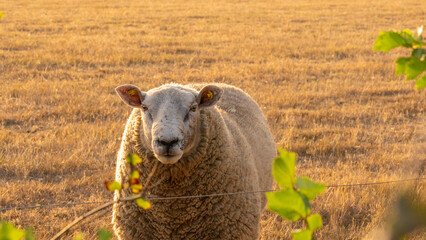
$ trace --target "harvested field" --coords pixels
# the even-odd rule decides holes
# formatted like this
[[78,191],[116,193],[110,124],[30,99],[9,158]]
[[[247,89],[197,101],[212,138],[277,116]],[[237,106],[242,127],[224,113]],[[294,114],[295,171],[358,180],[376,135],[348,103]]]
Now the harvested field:
[[[116,155],[126,119],[131,110],[115,94],[114,87],[130,82],[145,90],[167,83],[219,82],[239,86],[258,102],[267,118],[278,146],[298,153],[297,173],[327,184],[362,183],[420,177],[426,177],[426,142],[425,91],[415,91],[414,82],[405,82],[401,76],[394,76],[395,58],[410,53],[403,50],[393,50],[386,54],[370,50],[381,30],[415,29],[425,23],[426,5],[425,0],[411,0],[409,4],[399,0],[355,1],[324,0],[264,1],[208,1],[178,0],[174,1],[74,0],[59,1],[49,0],[0,0],[0,9],[4,14],[0,26],[0,208],[28,205],[111,200],[113,195],[105,190],[104,181],[114,178]],[[393,211],[393,201],[398,194],[408,188],[426,202],[425,181],[397,184],[329,189],[314,202],[313,211],[323,215],[324,227],[315,234],[315,239],[375,239]],[[38,240],[51,237],[75,218],[97,205],[0,211],[0,219],[10,221],[23,228],[33,226]],[[288,224],[272,213],[266,213],[262,223],[261,239],[289,239],[289,232],[298,225]],[[95,239],[96,229],[103,227],[111,229],[111,210],[84,221],[69,233],[68,238],[82,231],[88,239]],[[408,239],[426,239],[425,232],[414,232]]]

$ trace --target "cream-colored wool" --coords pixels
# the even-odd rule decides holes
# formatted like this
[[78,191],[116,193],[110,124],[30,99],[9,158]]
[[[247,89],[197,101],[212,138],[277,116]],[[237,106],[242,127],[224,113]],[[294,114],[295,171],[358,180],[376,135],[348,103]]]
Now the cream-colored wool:
[[[272,161],[276,154],[275,143],[259,106],[242,90],[228,85],[217,85],[224,91],[217,105],[197,110],[197,120],[194,126],[195,147],[175,164],[158,163],[158,167],[151,180],[151,184],[156,184],[147,195],[154,197],[200,195],[271,189],[273,181],[271,173]],[[262,193],[213,197],[151,201],[152,209],[146,210],[139,207],[132,201],[113,205],[113,222],[116,235],[121,239],[144,239],[148,240],[161,239],[223,239],[257,239],[260,227],[259,223],[262,211],[266,204],[266,199]],[[126,156],[134,152],[144,160],[137,168],[141,174],[141,179],[143,183],[157,161],[143,132],[143,112],[139,109],[134,109],[127,123],[117,161],[116,180],[120,182],[129,175],[129,167],[126,161]],[[166,85],[159,88],[158,92],[173,88],[194,92],[195,98],[201,85],[184,86],[176,85]],[[116,199],[130,195],[129,191],[115,195]]]

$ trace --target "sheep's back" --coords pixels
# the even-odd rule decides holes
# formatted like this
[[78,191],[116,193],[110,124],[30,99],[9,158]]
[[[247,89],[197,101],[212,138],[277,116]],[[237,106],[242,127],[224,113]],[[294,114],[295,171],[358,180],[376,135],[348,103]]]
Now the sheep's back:
[[222,110],[222,114],[232,119],[238,126],[250,147],[249,152],[250,150],[254,158],[256,169],[258,173],[260,189],[271,189],[273,180],[271,173],[272,163],[273,159],[276,155],[275,143],[264,116],[259,106],[248,94],[237,88],[226,85],[221,85],[224,92],[221,99],[217,104],[218,108]]
[[[218,84],[224,91],[220,101],[216,105],[216,106],[222,115],[229,129],[237,127],[240,134],[236,134],[243,137],[249,146],[249,149],[242,149],[241,151],[249,151],[253,157],[254,165],[256,169],[259,185],[258,190],[272,189],[273,179],[271,172],[272,170],[272,162],[276,154],[275,142],[268,126],[265,118],[258,104],[246,93],[240,89],[226,84]],[[196,84],[191,86],[198,90],[199,90],[206,84]],[[262,206],[266,205],[266,197],[262,196]]]

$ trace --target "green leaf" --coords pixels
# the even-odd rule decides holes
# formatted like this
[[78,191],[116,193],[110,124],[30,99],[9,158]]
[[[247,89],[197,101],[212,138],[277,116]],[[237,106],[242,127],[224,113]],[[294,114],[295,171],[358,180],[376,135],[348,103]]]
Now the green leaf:
[[416,57],[420,59],[421,59],[423,55],[426,55],[426,50],[421,48],[415,48],[417,49],[413,49],[412,54],[412,56]]
[[325,189],[326,185],[318,183],[316,183],[310,180],[309,178],[305,177],[298,177],[296,181],[296,188],[297,186],[299,192],[306,196],[309,200],[311,200],[315,199],[316,196],[322,193]]
[[119,182],[115,181],[111,182],[105,181],[105,185],[108,190],[112,192],[116,190],[119,190],[119,192],[122,188],[121,184]]
[[308,228],[313,231],[322,227],[323,226],[322,219],[321,215],[317,214],[310,215],[307,219]]
[[132,171],[130,175],[130,179],[139,179],[140,177],[140,175],[138,171],[134,170],[135,171]]
[[[386,52],[396,47],[400,47],[400,46],[412,48],[412,40],[409,40],[413,39],[412,34],[409,31],[405,30],[400,33],[399,33],[392,31],[381,31],[379,35],[375,42],[373,49],[379,51]],[[411,38],[410,39],[410,34],[411,34]]]
[[396,62],[397,65],[396,66],[395,75],[405,74],[406,65],[407,65],[411,58],[410,57],[404,58],[405,57],[401,57],[397,59]]
[[98,230],[97,234],[98,240],[109,240],[111,239],[113,235],[108,230],[104,229],[99,229],[101,230]]
[[426,46],[426,42],[422,41],[423,40],[421,36],[420,35],[419,39],[415,40],[417,39],[413,40],[413,48],[421,48],[422,46]]
[[143,188],[141,183],[140,182],[140,176],[139,172],[135,170],[131,172],[129,180],[130,187],[133,193],[139,193],[142,189]]
[[143,189],[142,184],[138,183],[139,184],[134,184],[130,185],[130,189],[131,189],[133,193],[138,193]]
[[35,235],[34,237],[33,229],[31,228],[27,228],[25,232],[25,240],[35,240]]
[[275,192],[265,193],[268,200],[268,208],[273,211],[277,213],[284,218],[292,221],[296,221],[301,218],[305,218],[310,212],[310,205],[308,200],[306,197],[292,189],[284,190]]
[[2,222],[0,226],[0,239],[3,240],[20,240],[25,236],[25,232],[26,231],[15,228],[13,224],[12,223]]
[[396,60],[396,65],[397,63],[395,75],[405,74],[407,75],[406,79],[409,80],[414,79],[419,76],[422,72],[426,71],[426,60],[421,61],[420,59],[414,56],[410,56],[412,57],[401,57]]
[[142,160],[137,154],[130,154],[128,155],[127,156],[127,162],[134,166],[135,166],[143,161]]
[[426,75],[425,75],[416,81],[417,89],[418,90],[420,90],[426,87]]
[[306,230],[297,230],[293,232],[292,231],[293,239],[294,240],[311,240],[312,238],[312,231],[308,229],[304,229]]
[[292,189],[294,184],[295,184],[295,170],[296,154],[287,152],[281,149],[279,149],[280,155],[274,159],[272,172],[275,180],[282,189]]
[[141,207],[146,210],[151,208],[151,204],[146,200],[143,198],[140,198],[136,199],[136,202],[139,207]]
[[80,233],[77,233],[73,239],[74,240],[84,240],[84,234],[79,232]]
[[412,44],[415,39],[413,34],[409,29],[405,29],[398,33],[406,40],[406,42],[409,44],[408,47],[412,47]]

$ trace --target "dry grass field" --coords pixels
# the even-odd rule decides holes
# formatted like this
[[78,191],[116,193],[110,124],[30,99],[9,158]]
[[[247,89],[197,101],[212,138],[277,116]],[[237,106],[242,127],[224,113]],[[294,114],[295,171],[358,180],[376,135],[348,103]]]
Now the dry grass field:
[[[410,54],[403,50],[394,50],[386,54],[370,50],[380,30],[414,29],[425,22],[426,4],[425,0],[363,0],[351,1],[329,0],[232,1],[154,0],[62,0],[0,0],[0,9],[5,15],[0,21],[0,208],[28,205],[111,200],[113,195],[104,189],[103,181],[114,179],[115,159],[126,119],[131,110],[115,94],[114,87],[130,82],[145,90],[167,83],[220,82],[238,86],[251,95],[263,109],[278,146],[298,153],[297,173],[330,184],[360,183],[426,176],[426,142],[425,91],[417,92],[413,82],[404,82],[402,77],[394,77],[394,61],[398,56]],[[397,194],[408,188],[414,190],[418,199],[426,200],[425,181],[412,183],[328,189],[314,202],[313,211],[323,215],[324,227],[315,234],[316,239],[379,239],[379,233],[393,214],[393,202]],[[21,227],[33,226],[38,240],[51,237],[75,218],[97,205],[0,211],[0,219],[10,221]],[[262,221],[261,239],[288,239],[293,226],[268,212]],[[84,221],[67,235],[67,239],[82,231],[88,239],[93,239],[97,228],[104,227],[111,229],[111,210]],[[426,239],[426,234],[419,230],[407,239]]]

